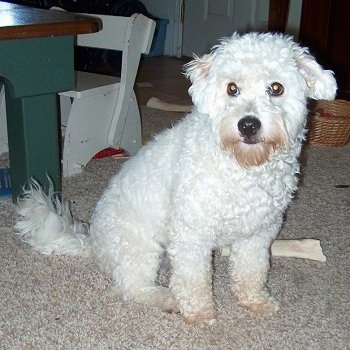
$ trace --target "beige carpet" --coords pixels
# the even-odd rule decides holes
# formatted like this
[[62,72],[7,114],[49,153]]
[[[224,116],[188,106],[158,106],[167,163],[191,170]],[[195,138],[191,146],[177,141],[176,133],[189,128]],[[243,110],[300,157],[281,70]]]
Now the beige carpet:
[[[275,316],[268,318],[252,315],[237,306],[230,293],[227,276],[227,258],[215,255],[214,264],[215,268],[214,285],[218,314],[218,322],[209,329],[201,329],[184,324],[180,316],[163,313],[159,310],[131,303],[126,304],[113,294],[109,278],[102,274],[90,259],[71,257],[46,257],[32,251],[16,237],[12,228],[14,220],[14,207],[10,200],[0,199],[0,349],[207,349],[306,349],[350,349],[350,273],[349,222],[350,146],[338,149],[320,148],[307,148],[303,155],[303,174],[300,190],[286,216],[286,220],[280,238],[301,238],[306,237],[320,239],[328,262],[322,263],[299,259],[274,258],[269,276],[269,287],[282,307]],[[72,201],[73,210],[81,218],[88,220],[94,206],[110,177],[120,167],[120,162],[112,159],[90,162],[83,174],[64,180],[64,196]],[[153,111],[143,108],[143,120],[146,137],[173,123],[180,117],[176,114]]]

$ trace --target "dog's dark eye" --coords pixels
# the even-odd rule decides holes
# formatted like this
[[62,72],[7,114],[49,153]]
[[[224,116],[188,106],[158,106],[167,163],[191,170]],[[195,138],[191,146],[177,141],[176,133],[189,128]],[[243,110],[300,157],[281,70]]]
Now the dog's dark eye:
[[232,82],[233,83],[229,83],[227,87],[227,91],[228,95],[233,96],[237,96],[239,93],[239,89],[236,84]]
[[272,96],[278,96],[282,95],[284,91],[284,87],[280,83],[276,82],[274,82],[269,86],[268,90],[268,93]]

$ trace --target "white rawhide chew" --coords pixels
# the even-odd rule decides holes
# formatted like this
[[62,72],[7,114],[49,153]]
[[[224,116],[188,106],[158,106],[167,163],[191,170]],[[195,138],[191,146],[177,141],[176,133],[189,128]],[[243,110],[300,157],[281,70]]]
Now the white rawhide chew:
[[[301,258],[325,262],[326,258],[322,250],[319,240],[313,239],[301,239],[297,240],[275,240],[271,247],[271,255],[275,257],[286,257]],[[229,256],[230,252],[230,247],[226,247],[222,248],[221,253],[222,256]]]
[[186,113],[191,112],[192,108],[192,105],[184,105],[169,103],[161,100],[155,97],[151,97],[147,103],[147,107],[164,111],[182,112]]

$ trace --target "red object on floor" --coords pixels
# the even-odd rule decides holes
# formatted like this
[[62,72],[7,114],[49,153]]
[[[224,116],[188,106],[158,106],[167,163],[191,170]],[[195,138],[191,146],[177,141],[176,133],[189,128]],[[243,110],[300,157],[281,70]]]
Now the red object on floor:
[[114,156],[124,156],[125,154],[125,150],[121,148],[122,149],[115,149],[110,147],[103,150],[94,155],[93,159],[95,160],[104,158]]

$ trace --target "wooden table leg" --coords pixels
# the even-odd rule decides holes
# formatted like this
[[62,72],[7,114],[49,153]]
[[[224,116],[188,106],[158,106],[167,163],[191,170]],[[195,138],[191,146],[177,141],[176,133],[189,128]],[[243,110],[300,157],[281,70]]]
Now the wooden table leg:
[[12,193],[14,202],[20,193],[22,186],[32,177],[36,179],[43,187],[46,191],[48,188],[48,181],[47,176],[49,176],[53,182],[55,190],[61,191],[60,162],[59,151],[56,94],[49,94],[41,96],[26,97],[15,99],[10,97],[6,99],[8,134]]
[[33,39],[7,40],[0,41],[0,75],[4,78],[7,115],[8,135],[13,201],[17,200],[23,186],[33,177],[47,190],[48,184],[46,175],[50,176],[57,191],[61,191],[61,178],[58,136],[59,132],[57,118],[57,92],[69,90],[75,86],[74,59],[74,36],[63,36],[61,37],[50,37]]

